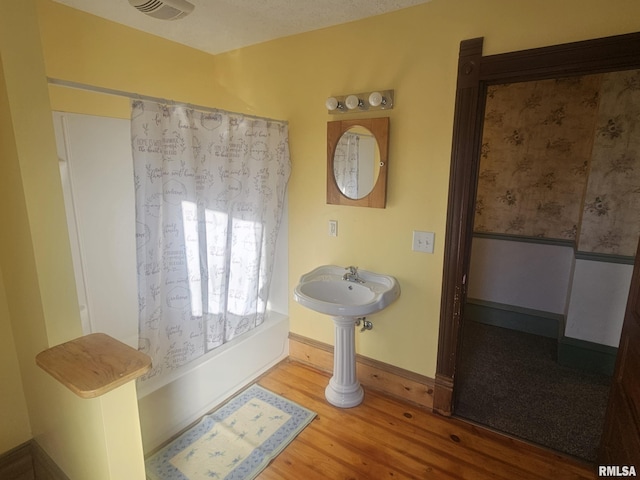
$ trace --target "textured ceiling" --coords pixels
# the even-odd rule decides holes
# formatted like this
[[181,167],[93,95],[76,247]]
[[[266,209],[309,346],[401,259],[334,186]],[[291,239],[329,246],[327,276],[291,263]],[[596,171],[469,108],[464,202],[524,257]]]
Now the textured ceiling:
[[172,40],[212,54],[216,54],[282,37],[361,19],[428,2],[429,0],[188,0],[196,6],[191,14],[179,20],[169,21],[158,20],[141,13],[129,4],[128,0],[53,0],[60,3],[124,25]]

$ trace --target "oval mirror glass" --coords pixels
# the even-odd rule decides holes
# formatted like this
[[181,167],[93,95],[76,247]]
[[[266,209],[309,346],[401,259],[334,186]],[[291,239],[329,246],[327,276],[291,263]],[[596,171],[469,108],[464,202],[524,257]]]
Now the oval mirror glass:
[[374,188],[380,171],[380,152],[377,141],[373,133],[363,126],[357,125],[350,128],[343,133],[336,146],[333,161],[333,172],[336,183],[339,189],[346,197],[356,200],[366,197]]

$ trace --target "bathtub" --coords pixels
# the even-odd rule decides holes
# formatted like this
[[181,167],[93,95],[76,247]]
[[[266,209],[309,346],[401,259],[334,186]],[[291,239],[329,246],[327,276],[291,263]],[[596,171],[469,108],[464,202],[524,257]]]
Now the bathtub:
[[270,312],[264,323],[256,328],[212,351],[170,375],[164,377],[154,384],[154,378],[138,386],[139,410],[144,453],[152,451],[261,375],[270,368],[288,356],[288,343],[289,321],[286,315]]

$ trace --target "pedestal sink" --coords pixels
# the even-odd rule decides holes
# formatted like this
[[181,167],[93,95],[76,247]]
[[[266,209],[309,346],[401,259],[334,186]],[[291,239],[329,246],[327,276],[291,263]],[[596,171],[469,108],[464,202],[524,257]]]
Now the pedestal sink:
[[343,408],[355,407],[363,401],[363,390],[356,376],[355,357],[355,320],[383,309],[400,296],[400,290],[397,280],[393,277],[351,267],[346,268],[333,265],[325,265],[317,268],[301,276],[299,283],[294,290],[294,298],[300,304],[312,310],[332,316],[335,328],[335,339],[333,376],[325,390],[325,396],[332,405]]

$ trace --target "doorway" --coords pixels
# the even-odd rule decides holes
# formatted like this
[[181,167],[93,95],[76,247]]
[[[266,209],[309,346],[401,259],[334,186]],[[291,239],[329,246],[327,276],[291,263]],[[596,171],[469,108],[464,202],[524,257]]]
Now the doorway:
[[454,392],[457,382],[458,365],[464,309],[467,295],[474,215],[481,149],[482,121],[484,114],[484,99],[488,85],[493,84],[545,79],[636,68],[640,67],[640,36],[633,34],[514,53],[482,57],[482,38],[461,42],[454,134],[449,201],[439,340],[438,361],[434,394],[434,410],[445,415],[452,415],[454,408]]
[[[485,102],[480,161],[473,230],[472,250],[463,328],[462,358],[456,408],[458,415],[589,460],[595,460],[623,318],[630,281],[638,228],[632,192],[640,182],[640,172],[635,166],[634,138],[640,135],[634,129],[632,121],[640,109],[640,94],[630,87],[640,82],[640,69],[488,86]],[[474,391],[482,387],[486,393],[482,399]],[[488,368],[497,357],[503,360]],[[596,197],[602,200],[595,209]]]

